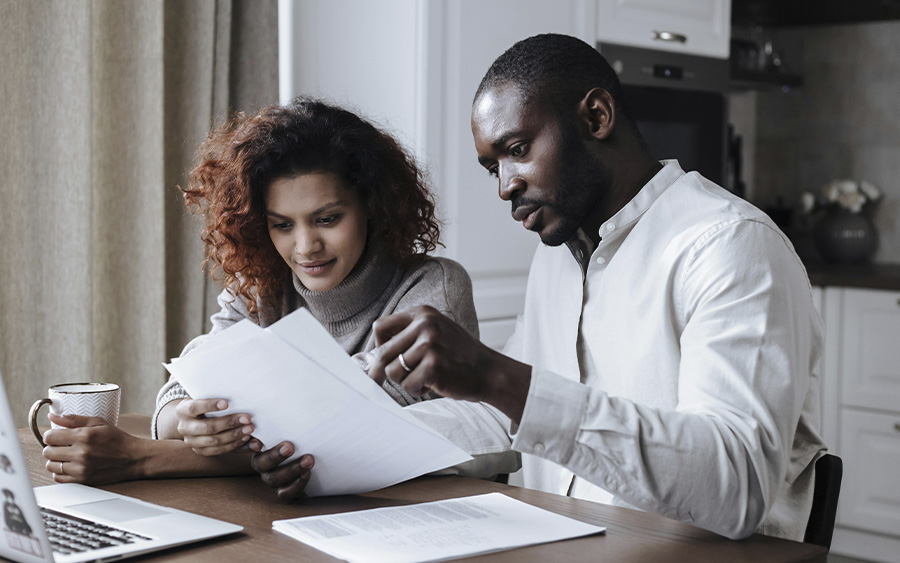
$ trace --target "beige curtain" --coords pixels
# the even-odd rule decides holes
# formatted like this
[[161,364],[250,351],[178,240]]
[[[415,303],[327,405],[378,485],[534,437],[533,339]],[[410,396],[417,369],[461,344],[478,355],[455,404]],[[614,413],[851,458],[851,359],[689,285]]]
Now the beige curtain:
[[0,368],[19,425],[24,424],[27,409],[52,383],[87,380],[116,382],[123,386],[123,412],[150,412],[165,373],[160,364],[203,330],[217,289],[209,286],[200,266],[202,255],[197,222],[186,213],[178,191],[195,150],[212,123],[222,122],[229,110],[252,111],[277,99],[277,10],[275,0],[90,0],[2,0],[0,6],[0,96],[6,110],[0,152]]

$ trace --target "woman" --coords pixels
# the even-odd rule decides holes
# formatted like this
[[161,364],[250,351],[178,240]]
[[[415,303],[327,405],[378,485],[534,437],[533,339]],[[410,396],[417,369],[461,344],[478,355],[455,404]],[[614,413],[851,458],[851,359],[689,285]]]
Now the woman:
[[[265,327],[300,307],[306,307],[363,368],[376,343],[371,325],[378,318],[421,305],[431,305],[478,335],[470,280],[461,266],[450,260],[425,256],[438,245],[439,229],[422,173],[394,139],[352,113],[318,100],[299,98],[287,106],[270,106],[251,117],[240,115],[227,125],[213,130],[201,148],[184,193],[188,206],[206,218],[203,236],[214,275],[221,275],[226,288],[218,298],[221,310],[212,317],[212,335],[245,318]],[[151,431],[158,441],[140,440],[91,419],[52,416],[51,420],[69,429],[52,430],[45,434],[47,466],[58,482],[106,482],[130,478],[236,473],[249,470],[251,454],[262,447],[252,436],[253,422],[247,414],[205,417],[228,406],[224,399],[194,400],[173,380],[160,390]],[[263,475],[285,497],[297,496],[308,479],[313,460],[307,455],[278,470],[280,478]],[[402,406],[418,401],[388,380],[383,389]],[[188,353],[210,336],[205,334],[189,343],[182,354]],[[292,444],[278,444],[281,453],[292,449]]]

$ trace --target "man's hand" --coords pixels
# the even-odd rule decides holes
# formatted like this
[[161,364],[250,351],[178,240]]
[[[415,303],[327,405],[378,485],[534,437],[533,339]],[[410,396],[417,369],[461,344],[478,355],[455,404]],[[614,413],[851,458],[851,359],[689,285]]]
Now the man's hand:
[[50,412],[49,417],[52,422],[63,427],[47,431],[43,437],[47,445],[42,452],[47,461],[46,467],[53,475],[54,481],[61,483],[82,483],[101,484],[142,477],[141,468],[143,457],[141,450],[141,439],[126,433],[107,423],[101,418],[72,415],[58,415]]
[[283,442],[274,448],[254,454],[251,461],[251,467],[259,473],[264,483],[275,489],[279,498],[283,500],[291,500],[305,496],[304,490],[311,476],[311,470],[314,465],[314,459],[312,455],[306,454],[283,466],[278,466],[294,454],[294,446],[289,442]]
[[197,454],[205,456],[215,456],[230,452],[246,444],[251,450],[258,451],[261,447],[259,441],[250,437],[254,429],[249,414],[234,414],[216,417],[205,417],[206,414],[227,409],[228,403],[223,399],[186,399],[179,402],[174,408],[178,419],[177,430],[184,440]]
[[491,349],[472,337],[466,330],[438,311],[428,306],[419,306],[413,310],[388,316],[374,322],[377,346],[368,374],[377,382],[382,384],[386,377],[399,384],[412,395],[421,396],[430,390],[449,398],[490,402],[517,423],[521,418],[530,382],[531,368]]

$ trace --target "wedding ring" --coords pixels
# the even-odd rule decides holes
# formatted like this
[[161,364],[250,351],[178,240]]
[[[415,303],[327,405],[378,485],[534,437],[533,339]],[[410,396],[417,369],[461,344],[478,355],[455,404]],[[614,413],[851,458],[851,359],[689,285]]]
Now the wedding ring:
[[63,466],[63,462],[61,461],[57,463],[59,463],[59,469],[58,473],[62,475],[64,475],[66,474]]
[[407,372],[411,372],[412,370],[406,363],[402,353],[400,353],[398,357],[400,363],[403,368]]

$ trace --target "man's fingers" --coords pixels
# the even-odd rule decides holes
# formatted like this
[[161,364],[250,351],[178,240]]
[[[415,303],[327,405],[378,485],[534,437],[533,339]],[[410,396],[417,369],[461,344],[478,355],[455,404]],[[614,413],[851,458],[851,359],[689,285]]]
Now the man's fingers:
[[390,377],[395,381],[401,380],[408,373],[402,366],[399,360],[399,354],[404,353],[404,360],[409,368],[414,369],[414,363],[419,359],[414,356],[407,356],[410,348],[416,343],[418,336],[418,331],[416,323],[412,322],[404,326],[400,332],[395,333],[389,341],[383,343],[374,350],[373,359],[369,367],[369,376],[379,383],[383,383],[386,377]]
[[409,312],[401,312],[377,319],[373,325],[376,338],[376,345],[378,346],[390,340],[397,334],[407,327],[414,320],[414,315]]

